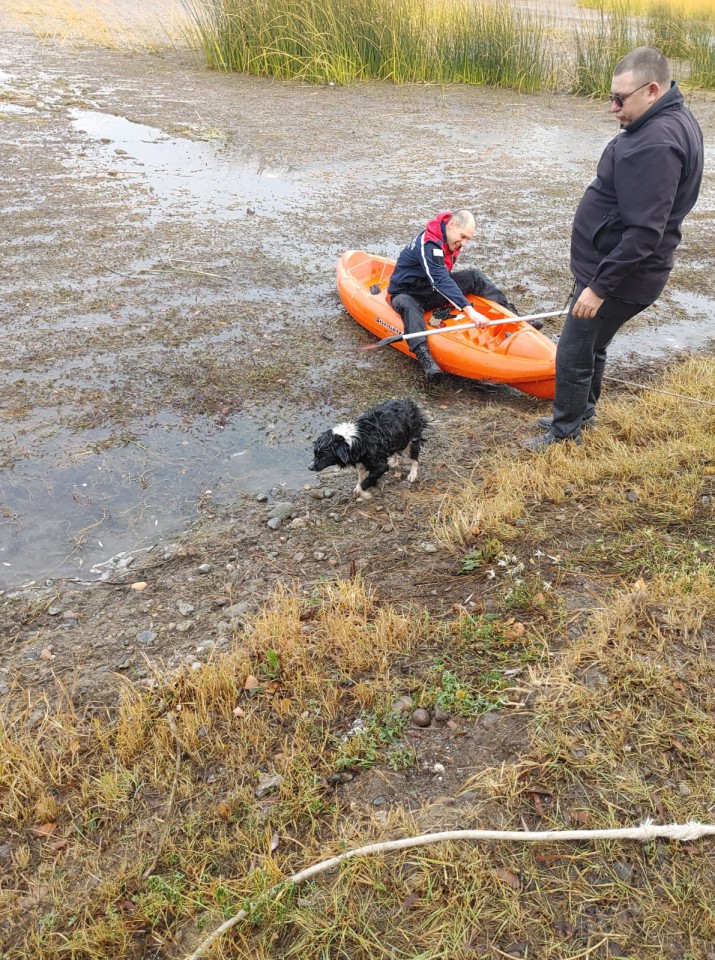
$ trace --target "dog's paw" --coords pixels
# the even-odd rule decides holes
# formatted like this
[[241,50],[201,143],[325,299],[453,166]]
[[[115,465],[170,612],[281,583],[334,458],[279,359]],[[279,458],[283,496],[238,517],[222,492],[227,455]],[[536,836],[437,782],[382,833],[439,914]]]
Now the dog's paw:
[[399,455],[395,453],[395,454],[391,455],[388,460],[388,464],[390,468],[395,468],[399,466],[400,460]]
[[355,488],[355,493],[360,500],[365,501],[372,499],[372,492],[363,490],[359,486]]
[[418,464],[414,461],[407,479],[409,483],[413,483],[417,480],[418,474]]

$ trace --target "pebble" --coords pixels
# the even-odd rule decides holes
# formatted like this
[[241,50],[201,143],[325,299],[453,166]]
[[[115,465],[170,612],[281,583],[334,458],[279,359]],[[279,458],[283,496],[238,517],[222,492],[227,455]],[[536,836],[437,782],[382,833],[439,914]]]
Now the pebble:
[[118,670],[125,670],[129,668],[131,664],[131,657],[126,657],[116,664],[115,669]]
[[423,542],[421,545],[424,552],[429,553],[433,553],[437,552],[437,548],[435,544],[428,542]]
[[139,581],[131,584],[129,589],[139,592],[145,590],[148,584],[146,581]]
[[406,712],[413,707],[413,699],[406,695],[401,697],[392,704],[392,711],[395,713],[401,713]]
[[0,844],[0,860],[8,860],[12,859],[12,848],[9,843]]
[[179,601],[177,604],[177,608],[180,614],[184,617],[188,616],[189,614],[193,612],[195,608],[192,604],[185,601]]
[[430,712],[423,708],[418,708],[413,713],[411,717],[411,721],[415,726],[425,728],[429,726],[431,722]]
[[444,765],[438,762],[433,765],[431,769],[434,774],[444,774],[446,769]]
[[295,515],[296,511],[295,505],[288,501],[282,501],[275,504],[268,516],[272,519],[278,519],[282,521],[289,519]]
[[341,522],[343,518],[342,517],[341,515],[337,513],[332,512],[328,515],[330,520],[332,520],[336,522]]
[[323,552],[319,551],[315,551],[313,554],[313,558],[318,561],[320,561],[325,560],[326,556],[327,555]]
[[328,488],[323,488],[323,498],[326,499],[330,499],[334,496],[334,492],[332,489]]
[[682,781],[678,783],[678,791],[681,797],[685,797],[690,796],[692,791],[687,783]]
[[623,862],[616,862],[613,869],[616,875],[621,881],[629,881],[634,870],[632,866]]
[[62,608],[58,606],[50,606],[47,612],[49,616],[58,616],[62,612]]
[[449,711],[443,708],[441,705],[437,704],[434,708],[433,713],[433,717],[436,722],[445,722],[449,720],[451,715]]
[[305,558],[305,553],[301,552],[299,552],[294,555],[293,560],[298,563],[302,562]]
[[382,796],[377,796],[379,797],[375,797],[373,801],[372,800],[374,806],[380,806],[384,805],[387,801],[386,797]]
[[232,605],[226,608],[224,612],[224,616],[235,617],[241,617],[250,611],[252,604],[246,600],[237,604]]
[[206,574],[212,572],[212,565],[208,563],[203,563],[197,568],[197,572],[201,574]]
[[259,493],[255,498],[257,502],[262,503],[267,502],[269,498],[267,493]]
[[39,659],[44,660],[50,660],[54,658],[54,655],[51,648],[44,648],[39,655]]
[[296,517],[291,521],[290,526],[292,528],[301,528],[306,526],[306,520],[301,517]]
[[189,631],[193,626],[193,620],[183,620],[176,625],[176,631],[180,633],[185,633]]
[[269,529],[276,530],[280,527],[282,522],[280,518],[276,517],[272,517],[267,521],[267,525]]
[[313,499],[318,500],[322,500],[324,497],[324,491],[319,488],[314,488],[310,490],[309,495]]
[[336,772],[332,774],[327,778],[329,783],[346,783],[350,782],[354,779],[353,775],[347,772]]
[[634,491],[629,491],[626,495],[626,500],[630,502],[637,502],[640,498],[638,493]]
[[147,630],[146,631],[142,631],[136,634],[136,639],[139,644],[146,646],[153,646],[158,635],[155,631]]
[[279,775],[275,775],[262,778],[255,791],[255,796],[257,799],[261,799],[276,791],[280,787],[283,778]]

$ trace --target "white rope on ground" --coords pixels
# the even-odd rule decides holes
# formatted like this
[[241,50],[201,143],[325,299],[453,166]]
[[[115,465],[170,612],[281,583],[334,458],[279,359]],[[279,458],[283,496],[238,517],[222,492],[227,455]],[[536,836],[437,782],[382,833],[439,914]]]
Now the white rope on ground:
[[715,824],[703,824],[697,821],[690,821],[684,824],[656,825],[648,818],[640,826],[608,829],[527,831],[473,830],[461,830],[432,833],[366,845],[322,861],[287,878],[266,892],[248,909],[244,909],[218,927],[186,960],[198,960],[212,943],[247,917],[257,903],[270,897],[287,884],[296,885],[332,868],[351,858],[457,840],[492,840],[526,842],[552,842],[564,840],[597,840],[626,839],[648,841],[659,838],[683,841],[692,841],[707,836],[715,836]]
[[629,387],[646,390],[668,396],[693,402],[704,405],[715,406],[715,401],[710,401],[703,399],[664,390],[653,387],[646,384],[642,384],[635,382],[624,380],[610,376],[604,376],[604,380],[618,383]]

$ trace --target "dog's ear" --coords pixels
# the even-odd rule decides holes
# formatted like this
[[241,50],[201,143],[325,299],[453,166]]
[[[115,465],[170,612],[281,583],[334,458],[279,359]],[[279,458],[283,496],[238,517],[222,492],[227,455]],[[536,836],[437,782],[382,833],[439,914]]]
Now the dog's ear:
[[347,466],[350,462],[350,449],[346,441],[342,440],[335,445],[335,455],[339,463],[343,466]]
[[332,443],[333,438],[332,431],[325,431],[314,441],[314,452],[316,453],[321,452],[329,447]]

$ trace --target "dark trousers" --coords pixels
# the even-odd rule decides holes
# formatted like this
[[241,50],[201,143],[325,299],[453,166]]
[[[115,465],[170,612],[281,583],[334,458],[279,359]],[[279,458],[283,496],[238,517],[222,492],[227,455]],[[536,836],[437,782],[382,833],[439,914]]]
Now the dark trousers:
[[583,284],[577,284],[563,330],[558,342],[556,357],[556,385],[551,432],[559,439],[576,437],[580,434],[582,422],[595,415],[595,406],[600,396],[608,347],[616,332],[631,318],[646,308],[650,304],[638,304],[613,298],[606,299],[592,319],[574,319],[571,310],[584,288]]
[[[426,329],[424,315],[426,311],[432,310],[448,305],[449,301],[435,290],[433,293],[423,296],[399,292],[391,297],[391,307],[402,317],[405,333],[417,333]],[[452,272],[451,276],[464,295],[471,294],[491,299],[509,309],[514,309],[507,301],[502,291],[497,287],[478,269],[465,269]],[[413,353],[416,349],[430,338],[416,338],[408,342]]]

